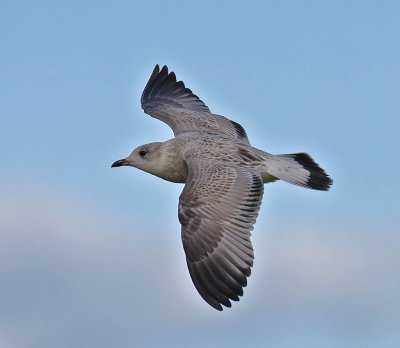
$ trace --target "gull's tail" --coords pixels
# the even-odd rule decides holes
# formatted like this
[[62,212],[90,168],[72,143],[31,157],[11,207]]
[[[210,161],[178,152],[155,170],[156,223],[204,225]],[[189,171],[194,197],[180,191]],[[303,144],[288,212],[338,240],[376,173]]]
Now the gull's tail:
[[328,191],[333,182],[326,172],[313,160],[311,156],[306,153],[296,153],[294,154],[288,154],[272,156],[266,161],[267,169],[267,173],[272,176],[290,183],[300,186],[317,190]]

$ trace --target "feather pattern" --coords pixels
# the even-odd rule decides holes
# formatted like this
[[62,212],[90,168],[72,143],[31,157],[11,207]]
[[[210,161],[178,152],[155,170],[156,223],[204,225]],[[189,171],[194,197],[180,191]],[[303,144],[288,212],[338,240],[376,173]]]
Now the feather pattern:
[[168,124],[172,129],[175,136],[188,131],[210,131],[226,135],[244,142],[249,143],[247,135],[244,129],[241,125],[222,116],[211,113],[209,109],[202,100],[189,89],[185,85],[182,81],[177,81],[174,72],[168,72],[167,66],[163,66],[161,70],[158,65],[156,65],[146,86],[142,94],[141,101],[142,108],[147,114]]
[[211,163],[195,158],[188,161],[189,176],[185,187],[180,197],[179,206],[179,219],[182,225],[182,239],[189,271],[196,288],[205,301],[218,310],[222,310],[222,305],[231,307],[231,300],[238,301],[243,292],[243,288],[248,283],[246,278],[250,275],[254,257],[250,234],[257,217],[263,194],[263,183],[261,177],[247,168],[230,166],[218,163]]

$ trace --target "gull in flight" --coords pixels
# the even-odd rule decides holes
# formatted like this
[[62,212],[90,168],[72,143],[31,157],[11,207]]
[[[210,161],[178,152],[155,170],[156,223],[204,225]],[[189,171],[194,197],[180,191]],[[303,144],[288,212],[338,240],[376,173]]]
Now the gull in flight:
[[126,158],[113,162],[112,167],[129,166],[137,168],[171,182],[186,184],[179,198],[178,215],[181,226],[181,236],[189,273],[198,292],[207,303],[218,310],[231,306],[231,300],[238,301],[247,283],[247,278],[251,272],[254,256],[250,235],[257,218],[263,196],[264,184],[279,180],[307,188],[324,191],[328,191],[333,181],[320,166],[306,153],[274,155],[251,146],[245,130],[241,125],[223,116],[212,113],[205,103],[180,81],[176,80],[176,75],[165,66],[161,69],[156,65],[145,88],[141,97],[141,106],[145,113],[164,122],[172,128],[175,137],[165,142],[155,142],[139,146]]

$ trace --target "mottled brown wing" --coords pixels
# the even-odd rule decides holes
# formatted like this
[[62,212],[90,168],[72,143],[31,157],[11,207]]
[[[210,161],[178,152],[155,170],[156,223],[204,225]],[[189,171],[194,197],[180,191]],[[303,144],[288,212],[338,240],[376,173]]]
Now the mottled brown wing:
[[223,134],[233,138],[241,140],[248,143],[248,139],[244,128],[239,124],[230,120],[223,116],[212,114],[209,109],[202,100],[189,89],[185,85],[182,81],[177,81],[174,72],[168,72],[167,66],[163,66],[161,70],[157,64],[142,94],[141,101],[141,105],[144,112],[155,118],[164,122],[170,126],[176,136],[184,132],[191,131],[211,131]]
[[250,238],[250,234],[257,217],[263,194],[263,183],[260,176],[251,172],[246,168],[229,166],[221,164],[210,164],[205,160],[191,159],[187,162],[189,171],[188,179],[179,200],[179,217],[182,227],[182,239],[188,267],[191,277],[196,288],[205,301],[218,310],[222,310],[221,304],[228,307],[232,306],[230,300],[238,301],[243,294],[243,289],[247,284],[247,278],[250,274],[254,256]]

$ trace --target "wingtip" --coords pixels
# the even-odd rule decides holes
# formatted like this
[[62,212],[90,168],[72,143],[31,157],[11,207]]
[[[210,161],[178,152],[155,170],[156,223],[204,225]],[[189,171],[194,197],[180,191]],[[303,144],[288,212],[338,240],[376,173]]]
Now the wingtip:
[[206,301],[210,306],[211,307],[218,311],[222,312],[224,308],[221,303],[210,302],[206,300]]
[[209,108],[205,104],[202,100],[189,89],[185,85],[182,81],[177,81],[175,73],[169,70],[167,65],[163,65],[161,69],[159,64],[156,64],[150,77],[142,93],[141,99],[140,99],[143,111],[144,109],[145,111],[152,97],[159,97],[161,92],[165,102],[168,98],[170,103],[177,106],[197,111],[210,112]]
[[167,74],[168,72],[168,66],[167,65],[163,65],[162,69],[161,67],[161,72],[166,71]]

